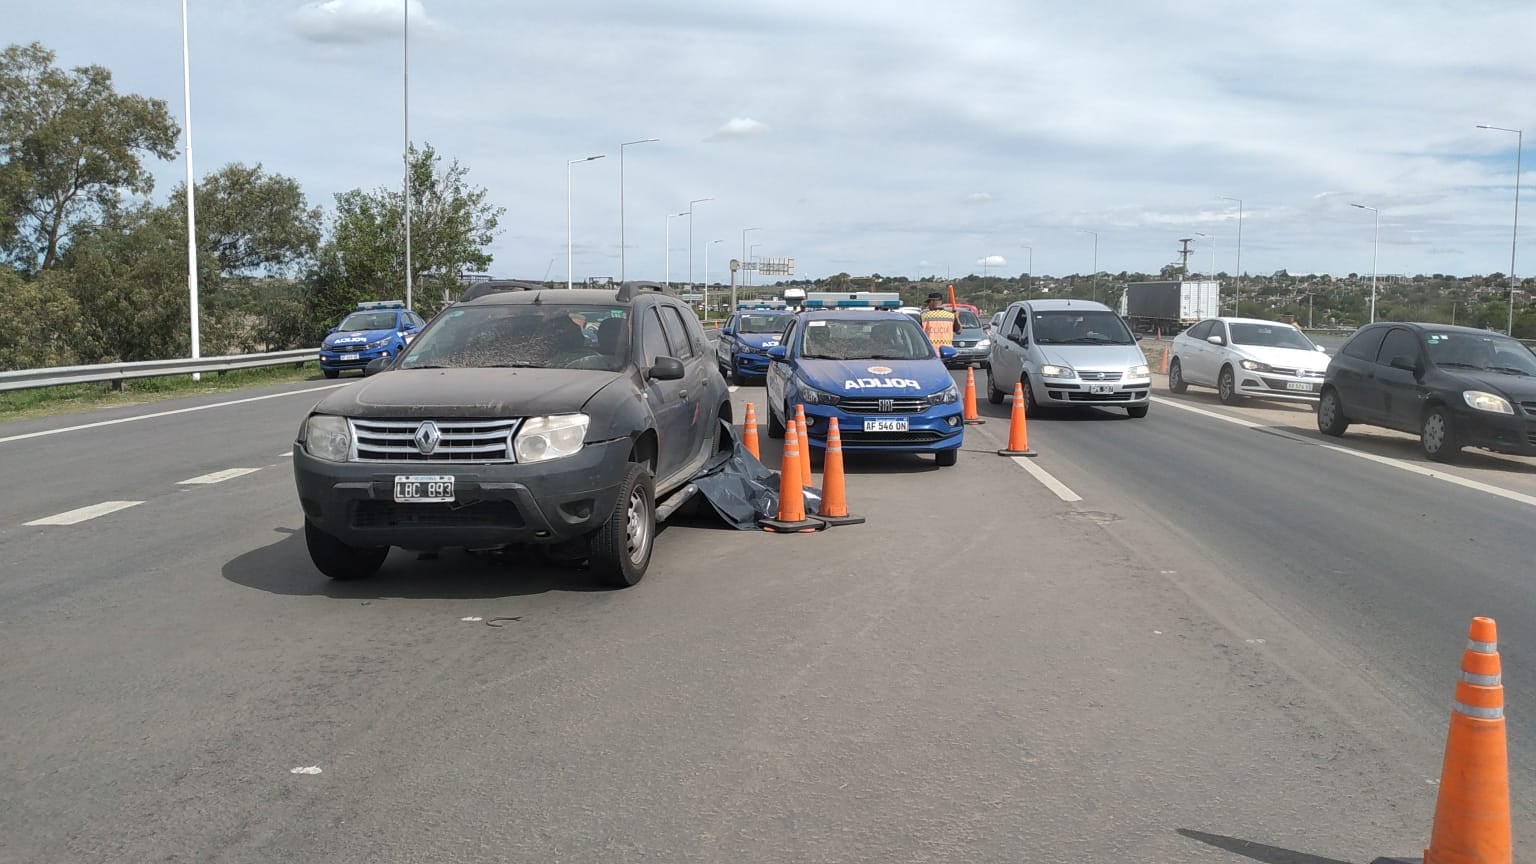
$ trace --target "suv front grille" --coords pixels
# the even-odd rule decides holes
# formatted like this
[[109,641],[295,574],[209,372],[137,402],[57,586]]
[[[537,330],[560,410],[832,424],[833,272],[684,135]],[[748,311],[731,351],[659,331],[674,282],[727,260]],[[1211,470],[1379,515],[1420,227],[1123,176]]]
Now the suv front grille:
[[863,397],[859,398],[842,398],[836,407],[847,413],[854,414],[920,414],[928,407],[927,399],[895,398],[886,399]]
[[1536,401],[1525,401],[1520,403],[1523,410],[1528,414],[1536,417]]
[[[511,442],[520,420],[375,420],[352,419],[349,423],[352,431],[354,459],[360,462],[500,463],[515,461],[511,449]],[[438,436],[435,446],[426,454],[417,442],[418,434],[428,422],[436,428]]]
[[1088,381],[1120,381],[1124,373],[1116,372],[1078,371],[1078,376],[1081,380]]

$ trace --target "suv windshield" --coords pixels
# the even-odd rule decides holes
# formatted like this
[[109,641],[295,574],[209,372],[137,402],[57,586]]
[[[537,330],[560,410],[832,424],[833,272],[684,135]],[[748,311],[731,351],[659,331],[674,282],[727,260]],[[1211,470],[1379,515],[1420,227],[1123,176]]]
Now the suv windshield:
[[1108,311],[1093,311],[1053,310],[1049,311],[1038,311],[1033,314],[1033,328],[1035,341],[1041,345],[1096,344],[1131,345],[1135,340],[1121,318],[1115,313]]
[[960,325],[964,329],[979,329],[983,326],[978,316],[969,309],[961,308],[957,313]]
[[902,319],[884,318],[873,320],[825,319],[808,321],[802,338],[801,355],[805,359],[860,360],[866,359],[919,360],[935,357],[934,351],[919,328],[906,317]]
[[1235,345],[1246,345],[1260,347],[1290,348],[1315,352],[1314,344],[1302,332],[1291,326],[1279,324],[1237,323],[1229,323],[1232,341]]
[[1425,341],[1430,359],[1441,368],[1495,372],[1536,377],[1536,357],[1523,343],[1505,336],[1494,334],[1475,334],[1441,331],[1431,331],[1426,334]]
[[341,331],[356,331],[393,329],[396,325],[396,315],[392,312],[361,312],[348,315],[337,328]]
[[756,334],[777,334],[782,333],[787,315],[770,315],[758,314],[756,315],[743,315],[739,320],[737,331],[741,333]]
[[448,310],[412,343],[400,362],[400,368],[496,368],[503,367],[582,369],[620,371],[629,359],[628,309],[620,306],[581,306],[543,303],[531,304],[473,306]]

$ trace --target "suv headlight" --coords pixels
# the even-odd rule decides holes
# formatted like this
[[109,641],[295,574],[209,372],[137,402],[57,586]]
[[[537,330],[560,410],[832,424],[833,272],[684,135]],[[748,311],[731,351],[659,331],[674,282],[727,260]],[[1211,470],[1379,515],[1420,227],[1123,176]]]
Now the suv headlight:
[[385,337],[385,338],[373,341],[364,346],[364,350],[373,350],[385,347],[389,345],[394,341],[393,337]]
[[1465,401],[1468,406],[1481,411],[1509,415],[1513,415],[1514,413],[1511,403],[1506,399],[1496,394],[1482,391],[1464,391],[1463,396]]
[[1262,372],[1267,372],[1271,371],[1271,367],[1267,364],[1247,359],[1245,359],[1240,362],[1241,367],[1247,371]]
[[840,396],[829,393],[801,383],[799,390],[799,394],[802,402],[806,404],[836,406],[840,401]]
[[521,424],[514,441],[515,458],[522,463],[536,463],[574,455],[582,449],[590,418],[585,414],[570,414],[528,418]]
[[1137,379],[1150,377],[1150,370],[1148,365],[1140,364],[1129,368],[1126,373],[1126,378]]
[[314,458],[335,462],[344,462],[348,460],[351,447],[350,429],[346,419],[342,417],[329,415],[311,415],[306,422],[302,434],[305,452]]
[[1076,378],[1075,371],[1069,367],[1048,364],[1041,367],[1040,372],[1042,377],[1048,379],[1072,379]]
[[960,393],[956,386],[952,385],[941,392],[929,395],[927,398],[928,403],[932,406],[943,404],[950,404],[958,402],[960,397]]

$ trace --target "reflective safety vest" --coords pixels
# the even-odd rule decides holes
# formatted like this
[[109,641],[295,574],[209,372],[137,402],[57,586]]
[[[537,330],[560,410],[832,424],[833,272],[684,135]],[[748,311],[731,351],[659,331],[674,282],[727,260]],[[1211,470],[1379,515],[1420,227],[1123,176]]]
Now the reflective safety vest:
[[937,348],[944,346],[953,346],[955,329],[957,325],[957,317],[954,312],[943,309],[936,310],[924,310],[921,315],[922,328],[932,344]]

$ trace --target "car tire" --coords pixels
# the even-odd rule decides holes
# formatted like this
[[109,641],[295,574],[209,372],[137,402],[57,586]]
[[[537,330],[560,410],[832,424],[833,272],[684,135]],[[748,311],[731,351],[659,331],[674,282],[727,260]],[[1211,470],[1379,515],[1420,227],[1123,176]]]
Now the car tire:
[[1182,374],[1182,368],[1180,360],[1176,357],[1171,360],[1168,375],[1168,388],[1171,393],[1178,394],[1186,393],[1188,389],[1188,385]]
[[784,439],[786,432],[786,428],[783,422],[778,421],[770,406],[768,409],[768,437],[771,439]]
[[1342,402],[1336,390],[1332,388],[1326,388],[1320,396],[1317,412],[1317,419],[1319,431],[1324,434],[1334,437],[1339,437],[1345,434],[1349,424]]
[[1033,392],[1031,384],[1027,376],[1021,376],[1021,382],[1024,396],[1026,416],[1034,416],[1038,414],[1040,407]]
[[329,578],[339,581],[359,580],[374,575],[381,567],[388,555],[389,547],[356,547],[347,544],[317,527],[306,519],[304,533],[307,548],[312,561],[318,570]]
[[989,404],[998,405],[1003,403],[1006,395],[996,387],[991,368],[989,363],[987,370],[987,396]]
[[958,447],[953,449],[937,451],[935,453],[935,459],[937,467],[954,467],[957,463],[960,451]]
[[1150,405],[1142,405],[1140,406],[1131,406],[1127,407],[1128,416],[1133,419],[1142,419],[1148,417]]
[[322,371],[325,378],[330,379],[337,379],[340,374],[340,370],[323,369]]
[[1436,405],[1426,412],[1421,422],[1420,438],[1423,451],[1430,460],[1440,462],[1453,462],[1459,456],[1462,446],[1459,442],[1451,412],[1445,405]]
[[631,587],[643,580],[653,551],[656,528],[654,486],[650,471],[643,465],[631,462],[607,521],[592,534],[589,567],[595,581],[606,587],[617,588]]
[[1239,397],[1236,391],[1235,373],[1231,366],[1224,366],[1218,377],[1218,398],[1224,404],[1230,405],[1236,403]]

